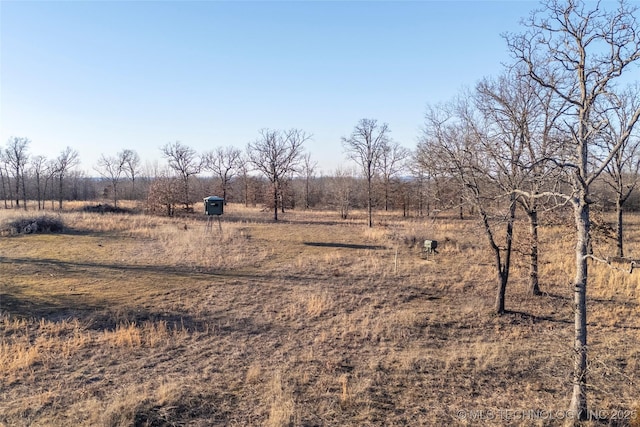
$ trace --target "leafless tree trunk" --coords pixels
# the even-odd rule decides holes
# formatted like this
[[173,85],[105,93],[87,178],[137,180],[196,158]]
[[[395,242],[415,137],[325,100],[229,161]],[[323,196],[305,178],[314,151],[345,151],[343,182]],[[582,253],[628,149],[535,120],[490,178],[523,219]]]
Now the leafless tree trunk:
[[617,257],[624,257],[623,236],[623,215],[624,205],[638,184],[640,167],[640,136],[638,132],[626,133],[624,128],[633,114],[640,106],[640,85],[637,84],[626,93],[622,94],[614,99],[614,108],[605,113],[605,119],[611,124],[606,130],[604,136],[604,145],[609,149],[620,144],[620,149],[616,152],[611,161],[607,166],[604,180],[613,191],[615,195],[616,213],[616,235]]
[[[0,164],[0,179],[2,186],[2,196],[4,201],[4,205],[5,209],[8,209],[7,188],[6,190],[8,184],[6,180],[7,175],[3,172],[4,168],[2,164]],[[0,149],[0,161],[4,161],[2,154],[2,152]]]
[[[7,183],[8,194],[8,198],[10,206],[12,209],[14,206],[13,195],[13,191],[11,183],[9,168],[5,158],[4,170]],[[6,204],[5,202],[5,207],[7,207]]]
[[484,226],[484,230],[487,235],[491,248],[494,254],[498,282],[499,284],[496,296],[495,305],[495,311],[498,315],[505,313],[505,304],[506,290],[509,278],[510,271],[513,240],[513,233],[515,218],[516,206],[515,195],[511,194],[509,197],[510,201],[508,210],[508,214],[506,218],[506,245],[504,249],[504,259],[502,259],[502,251],[496,242],[488,216],[481,204],[480,207],[480,213]]
[[532,209],[525,211],[529,220],[529,224],[531,241],[531,250],[529,256],[529,288],[532,295],[540,295],[541,293],[539,282],[539,237],[538,228],[539,224],[538,219],[538,211],[534,204]]

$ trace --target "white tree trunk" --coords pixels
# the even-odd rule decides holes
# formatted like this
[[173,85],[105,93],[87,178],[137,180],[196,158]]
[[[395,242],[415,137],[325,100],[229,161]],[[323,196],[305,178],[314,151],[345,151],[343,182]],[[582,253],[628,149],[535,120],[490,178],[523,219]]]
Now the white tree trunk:
[[574,365],[572,398],[569,409],[573,413],[577,420],[585,419],[587,415],[587,399],[586,395],[587,375],[587,321],[586,296],[588,269],[587,261],[590,220],[589,205],[582,196],[574,205],[574,211],[577,235],[576,250],[576,274],[574,284]]

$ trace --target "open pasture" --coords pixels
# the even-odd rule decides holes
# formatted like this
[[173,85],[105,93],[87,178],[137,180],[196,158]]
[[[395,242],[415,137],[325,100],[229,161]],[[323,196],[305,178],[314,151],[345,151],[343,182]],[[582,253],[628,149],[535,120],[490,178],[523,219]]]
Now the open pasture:
[[[518,255],[507,293],[507,315],[491,314],[496,290],[495,268],[481,231],[474,220],[402,218],[396,214],[376,214],[374,229],[367,228],[364,212],[344,222],[333,212],[288,212],[275,224],[269,213],[230,204],[222,219],[222,233],[215,225],[206,233],[204,217],[166,218],[132,214],[105,214],[68,211],[58,214],[66,226],[63,233],[0,236],[0,425],[93,426],[157,425],[224,426],[559,425],[562,412],[568,407],[571,389],[573,316],[571,305],[574,254],[571,227],[547,226],[541,229],[541,286],[544,296],[528,295],[526,258]],[[640,270],[631,273],[592,263],[589,287],[590,409],[602,416],[604,424],[628,425],[640,402]],[[627,252],[640,258],[640,217],[628,216]],[[439,254],[429,261],[421,259],[416,243],[425,238],[437,240]],[[0,221],[36,212],[0,211]],[[596,255],[606,255],[614,250],[606,240],[596,247]],[[526,252],[526,226],[522,224],[518,248]]]

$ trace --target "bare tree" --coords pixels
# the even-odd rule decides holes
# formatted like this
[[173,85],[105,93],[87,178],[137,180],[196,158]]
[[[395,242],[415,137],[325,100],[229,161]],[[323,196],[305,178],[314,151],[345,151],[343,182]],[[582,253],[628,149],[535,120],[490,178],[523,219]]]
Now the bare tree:
[[243,194],[244,203],[247,208],[249,205],[249,193],[250,181],[251,163],[250,158],[248,153],[243,152],[238,159],[237,163],[238,171],[242,178]]
[[372,183],[380,165],[380,161],[389,142],[389,136],[390,130],[387,124],[378,125],[377,120],[373,119],[361,119],[355,127],[352,133],[349,137],[342,137],[342,143],[348,157],[357,163],[360,168],[367,183],[367,196],[368,226],[372,228],[373,224],[372,216],[373,200]]
[[[463,190],[461,194],[478,211],[484,232],[494,256],[498,286],[495,305],[495,312],[502,315],[505,311],[505,298],[510,272],[516,210],[516,193],[514,189],[518,181],[518,171],[516,166],[522,155],[522,146],[505,144],[502,135],[494,133],[495,129],[473,108],[471,95],[467,94],[455,103],[427,111],[422,148],[431,151],[443,173],[458,181]],[[504,244],[499,246],[497,229],[504,225]]]
[[524,24],[527,28],[524,33],[506,36],[509,48],[515,58],[526,66],[528,76],[543,87],[551,90],[570,105],[570,110],[562,117],[573,152],[572,159],[557,161],[558,165],[568,169],[572,176],[570,194],[566,194],[566,199],[573,207],[576,231],[576,275],[574,281],[574,355],[573,391],[569,409],[580,419],[587,418],[587,284],[588,272],[591,189],[593,183],[620,149],[624,135],[631,132],[640,115],[640,109],[632,113],[623,127],[624,133],[618,143],[604,151],[596,145],[599,137],[609,124],[598,116],[598,111],[603,111],[615,90],[615,83],[640,57],[640,29],[635,17],[636,9],[623,0],[619,2],[615,10],[609,11],[597,3],[593,5],[579,0],[547,0],[543,2],[544,9],[535,11]]
[[0,160],[3,162],[0,165],[4,172],[3,174],[4,178],[3,183],[3,189],[5,200],[5,208],[8,208],[7,201],[8,199],[11,209],[14,205],[13,200],[13,192],[10,178],[11,174],[9,167],[9,164],[6,158],[5,151],[0,152]]
[[528,79],[518,78],[521,71],[516,67],[509,70],[497,79],[483,79],[476,87],[476,105],[488,124],[494,144],[487,149],[488,153],[497,157],[508,178],[501,186],[505,191],[516,192],[518,202],[528,217],[530,234],[529,273],[530,290],[535,296],[540,294],[538,266],[539,241],[538,232],[538,216],[540,205],[540,194],[558,169],[543,160],[559,154],[558,139],[554,132],[555,123],[563,109],[554,104],[553,92],[545,89]]
[[304,205],[305,209],[310,209],[310,182],[313,177],[318,164],[317,161],[312,161],[310,153],[306,153],[302,159],[301,173],[304,180]]
[[45,193],[42,186],[43,182],[41,182],[45,179],[49,172],[47,168],[48,164],[46,157],[41,155],[37,155],[31,159],[31,169],[35,178],[36,184],[36,194],[38,210],[44,209],[44,199]]
[[4,208],[7,209],[9,208],[8,203],[8,199],[12,198],[7,194],[7,187],[10,187],[10,183],[8,181],[7,164],[4,152],[4,150],[0,149],[0,180],[2,192],[2,196],[4,203]]
[[191,200],[189,193],[189,178],[200,173],[204,162],[198,155],[195,150],[177,141],[165,144],[161,149],[163,157],[167,159],[169,167],[177,173],[181,179],[182,183],[182,194],[183,198],[182,202],[187,212],[190,208]]
[[43,193],[43,201],[42,206],[44,210],[46,205],[45,200],[47,196],[47,190],[49,190],[49,198],[51,202],[51,210],[55,209],[55,203],[54,184],[56,177],[58,165],[57,163],[57,159],[48,160],[44,170],[45,171]]
[[224,148],[220,147],[205,154],[205,160],[204,164],[206,169],[212,171],[217,178],[219,179],[222,192],[222,197],[226,203],[229,186],[233,177],[237,175],[239,163],[242,153],[240,149],[230,146]]
[[[422,216],[426,212],[426,216],[431,216],[435,219],[440,212],[458,208],[462,220],[464,200],[461,200],[461,194],[464,190],[459,182],[453,179],[450,172],[440,164],[442,160],[438,156],[438,151],[431,151],[431,145],[427,139],[422,138],[418,142],[416,149],[410,162],[410,167],[412,174],[418,185],[418,215]],[[428,132],[425,128],[423,132]]]
[[103,153],[98,160],[95,170],[103,177],[109,181],[111,185],[113,201],[114,201],[114,207],[117,208],[118,196],[118,184],[120,183],[121,177],[124,172],[125,162],[125,158],[123,155],[113,156],[105,156]]
[[25,169],[29,159],[28,146],[30,142],[29,138],[19,137],[11,137],[8,142],[5,151],[5,158],[7,165],[11,168],[14,180],[16,203],[16,207],[20,208],[20,194],[22,191],[23,202],[24,202],[23,206],[25,210],[27,209],[26,200]]
[[137,152],[130,149],[126,149],[117,154],[122,161],[124,174],[131,180],[131,194],[130,199],[136,199],[135,183],[136,179],[140,173],[140,158]]
[[432,163],[429,157],[428,148],[423,146],[422,142],[418,141],[416,148],[411,154],[411,157],[408,162],[408,166],[412,179],[413,184],[412,186],[414,191],[412,199],[414,199],[417,216],[423,216],[425,211],[425,203],[428,216],[429,214],[429,203],[432,196],[428,193],[430,192],[431,168]]
[[302,154],[303,144],[311,138],[311,135],[299,129],[293,129],[286,131],[263,129],[260,132],[260,137],[252,143],[248,144],[247,150],[250,161],[271,183],[272,189],[274,208],[274,220],[278,221],[278,212],[279,200],[281,196],[281,188],[285,180],[296,170]]
[[347,219],[351,208],[353,204],[354,194],[354,189],[356,185],[355,171],[347,168],[340,167],[335,170],[333,177],[329,178],[329,190],[331,198],[330,204],[336,207],[340,215],[341,219]]
[[181,193],[181,184],[179,179],[170,175],[169,171],[156,171],[150,186],[147,199],[147,211],[158,213],[163,213],[169,216],[174,216],[176,204],[180,203]]
[[397,141],[389,141],[383,148],[382,154],[380,158],[380,170],[383,178],[384,194],[384,203],[385,211],[388,211],[389,207],[389,197],[391,189],[391,181],[405,168],[405,161],[410,157],[410,150],[402,146]]
[[640,168],[640,135],[637,131],[633,134],[624,131],[633,113],[640,108],[640,88],[637,84],[632,89],[611,100],[615,108],[605,111],[605,118],[610,124],[603,135],[605,146],[608,152],[619,144],[619,148],[615,153],[611,161],[606,168],[606,172],[603,176],[605,183],[614,191],[616,207],[616,234],[617,256],[624,257],[623,242],[623,215],[624,205],[638,184]]
[[71,169],[79,163],[79,156],[77,151],[69,147],[66,147],[57,158],[55,162],[55,173],[58,179],[59,200],[59,209],[62,209],[63,203],[64,178]]

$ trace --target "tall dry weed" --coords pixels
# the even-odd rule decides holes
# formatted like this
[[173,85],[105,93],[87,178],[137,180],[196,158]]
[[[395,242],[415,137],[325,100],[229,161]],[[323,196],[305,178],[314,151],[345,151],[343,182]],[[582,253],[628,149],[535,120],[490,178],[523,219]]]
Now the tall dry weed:
[[295,404],[292,393],[288,386],[284,383],[281,372],[276,372],[268,386],[267,395],[271,402],[268,417],[266,424],[269,427],[285,427],[292,426],[294,422],[294,416]]
[[333,308],[333,300],[331,296],[326,291],[321,293],[313,293],[305,297],[306,307],[306,315],[312,318],[316,318],[329,311]]
[[133,385],[128,385],[113,396],[113,398],[102,409],[98,415],[96,424],[103,427],[122,427],[136,425],[136,416],[142,407],[148,400],[149,396],[146,390],[139,386]]
[[142,347],[151,348],[170,345],[174,340],[185,337],[185,331],[179,329],[169,330],[166,321],[161,320],[156,322],[146,321],[140,326],[134,322],[119,323],[114,331],[106,330],[103,332],[101,340],[106,343],[115,347],[130,348],[137,348]]

